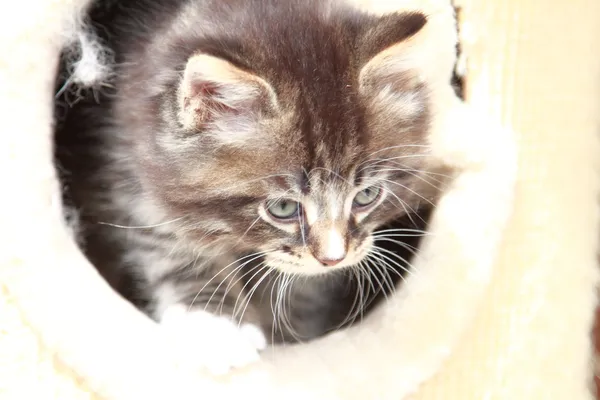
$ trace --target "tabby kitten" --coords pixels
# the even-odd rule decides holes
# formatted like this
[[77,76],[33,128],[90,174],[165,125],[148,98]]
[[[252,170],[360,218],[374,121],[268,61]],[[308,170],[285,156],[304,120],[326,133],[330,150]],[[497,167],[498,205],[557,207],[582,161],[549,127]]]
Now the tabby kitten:
[[90,95],[71,108],[57,130],[57,160],[63,168],[68,200],[79,210],[83,250],[112,285],[162,323],[194,341],[208,367],[216,371],[253,361],[268,342],[304,340],[319,336],[365,310],[368,284],[352,274],[369,273],[383,286],[392,277],[383,270],[404,260],[395,252],[375,244],[387,240],[410,250],[409,241],[399,242],[410,229],[375,231],[403,217],[422,219],[418,212],[436,193],[428,177],[428,87],[411,63],[410,40],[427,22],[421,13],[398,13],[380,17],[362,13],[340,0],[140,0],[96,3],[90,14],[93,28],[115,55],[114,93],[103,93],[97,103]]

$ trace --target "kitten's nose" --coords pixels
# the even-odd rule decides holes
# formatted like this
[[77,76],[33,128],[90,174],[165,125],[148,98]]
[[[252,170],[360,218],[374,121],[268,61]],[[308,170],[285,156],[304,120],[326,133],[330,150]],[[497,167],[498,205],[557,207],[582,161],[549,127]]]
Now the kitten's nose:
[[344,258],[344,257],[340,258],[336,258],[334,259],[326,258],[317,258],[318,261],[325,266],[334,266],[338,264],[345,259]]
[[310,248],[314,258],[324,266],[327,267],[332,267],[342,262],[347,257],[347,241],[343,229],[337,226],[330,226],[332,225],[319,229],[311,229],[315,234],[310,241]]

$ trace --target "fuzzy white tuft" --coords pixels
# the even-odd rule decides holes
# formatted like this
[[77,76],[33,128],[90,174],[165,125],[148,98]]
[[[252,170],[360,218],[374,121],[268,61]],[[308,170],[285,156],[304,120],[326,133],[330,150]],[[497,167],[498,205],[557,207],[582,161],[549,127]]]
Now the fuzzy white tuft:
[[110,72],[109,57],[106,49],[99,43],[91,32],[85,32],[83,31],[78,33],[77,45],[78,51],[78,59],[73,62],[73,67],[72,78],[74,83],[87,87],[92,87],[101,84],[105,78],[107,78]]
[[100,40],[95,33],[86,20],[86,14],[87,8],[82,7],[76,9],[68,16],[63,33],[63,46],[67,67],[68,76],[65,80],[66,82],[61,91],[70,90],[76,91],[88,88],[96,89],[106,84],[112,73],[113,54]]

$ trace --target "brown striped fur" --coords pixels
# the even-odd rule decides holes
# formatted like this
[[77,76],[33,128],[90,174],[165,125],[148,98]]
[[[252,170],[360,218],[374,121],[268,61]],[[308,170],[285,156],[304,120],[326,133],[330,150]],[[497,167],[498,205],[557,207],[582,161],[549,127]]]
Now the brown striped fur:
[[[156,320],[171,304],[183,304],[252,321],[286,339],[316,337],[344,318],[315,322],[301,316],[285,328],[271,313],[273,297],[292,274],[304,282],[289,289],[294,315],[302,315],[307,303],[337,302],[338,294],[324,294],[338,272],[364,261],[372,250],[375,230],[403,217],[419,219],[419,208],[432,200],[436,191],[428,176],[428,89],[411,60],[409,41],[426,23],[425,15],[405,12],[377,18],[357,11],[338,0],[172,0],[168,1],[146,0],[99,3],[90,15],[103,40],[114,52],[117,65],[114,92],[102,94],[99,104],[90,97],[75,105],[59,128],[57,159],[70,172],[63,176],[71,203],[79,210],[86,254],[117,289],[141,303]],[[300,202],[303,207],[297,219],[283,223],[270,218],[266,206],[280,197]],[[382,195],[374,206],[358,210],[351,201],[358,192],[370,186],[380,188]],[[253,287],[259,288],[249,301],[250,308],[239,298]],[[334,267],[325,265],[333,252],[343,259]],[[262,251],[260,258],[248,256]]]

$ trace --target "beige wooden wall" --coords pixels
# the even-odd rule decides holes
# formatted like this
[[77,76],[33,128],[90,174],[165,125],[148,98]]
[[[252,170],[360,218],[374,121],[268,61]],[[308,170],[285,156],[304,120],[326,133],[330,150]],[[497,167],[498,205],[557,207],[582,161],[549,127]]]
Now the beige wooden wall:
[[590,341],[597,267],[595,256],[597,237],[597,169],[600,102],[600,0],[549,1],[545,0],[455,0],[460,12],[461,44],[466,56],[465,98],[469,102],[515,130],[518,134],[520,171],[516,207],[494,280],[483,309],[468,338],[442,373],[426,385],[417,398],[462,399],[591,399],[591,348]]

